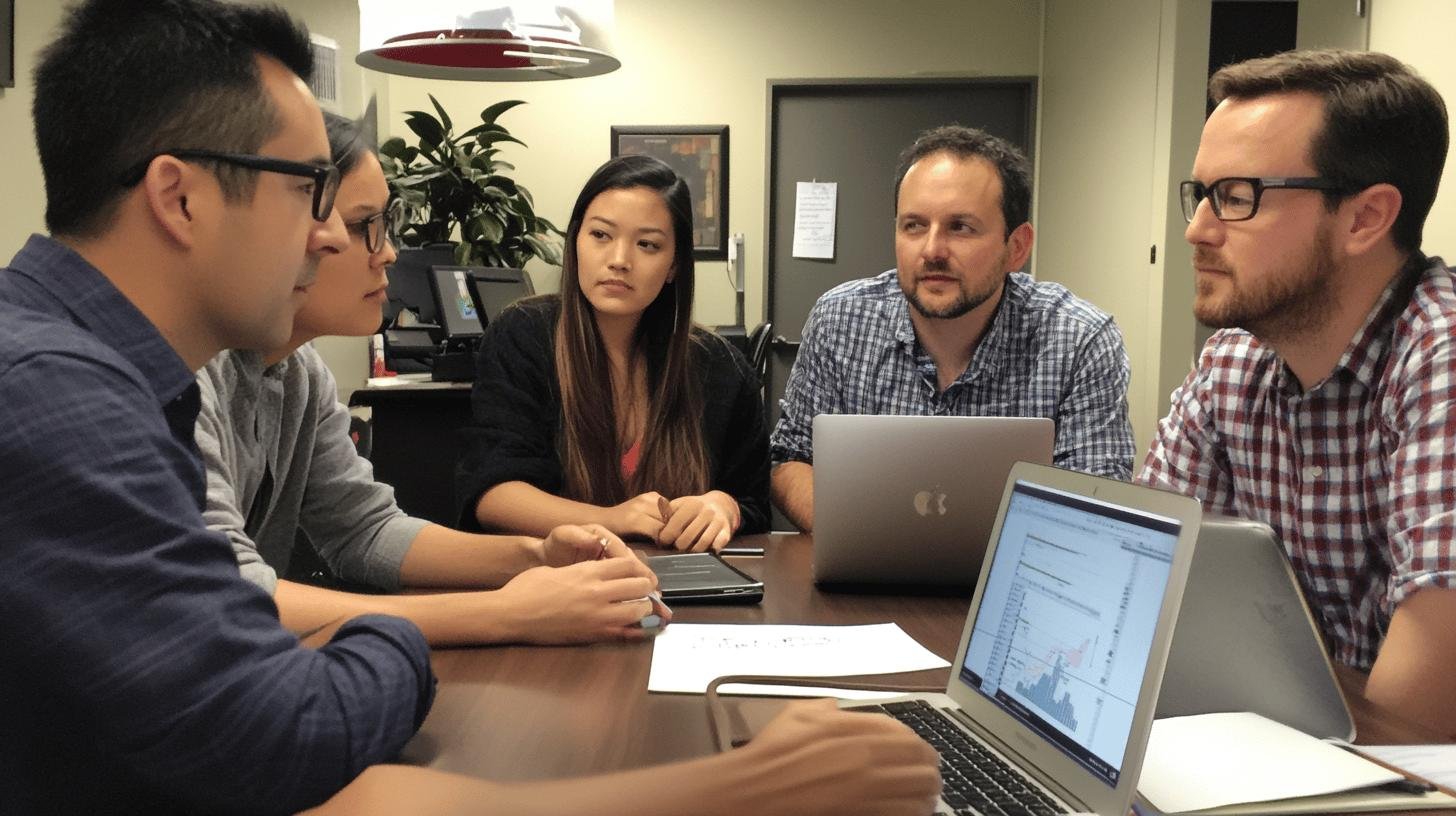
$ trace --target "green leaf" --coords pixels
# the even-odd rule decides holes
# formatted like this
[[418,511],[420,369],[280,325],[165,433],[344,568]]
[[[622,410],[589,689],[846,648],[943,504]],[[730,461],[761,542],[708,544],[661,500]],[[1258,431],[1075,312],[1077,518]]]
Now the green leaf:
[[501,189],[510,195],[516,195],[520,189],[514,180],[506,176],[498,175],[489,175],[481,182],[483,186],[493,186]]
[[379,153],[385,156],[406,161],[403,157],[408,148],[404,139],[400,137],[392,137],[379,146]]
[[504,235],[504,225],[496,216],[488,212],[479,212],[470,222],[473,234],[483,240],[494,243],[500,241]]
[[536,255],[546,262],[553,265],[560,265],[561,261],[560,253],[556,246],[544,241],[536,235],[528,234],[523,237],[526,243]]
[[453,129],[453,123],[448,115],[440,104],[432,94],[426,94],[439,115],[440,121],[443,125],[444,129],[447,133]]
[[445,168],[434,168],[415,175],[403,176],[397,177],[394,181],[395,184],[402,187],[414,187],[449,174],[449,170]]
[[440,122],[428,114],[420,111],[407,111],[406,125],[421,139],[421,148],[438,148],[445,140],[445,131]]
[[493,131],[479,134],[476,138],[476,142],[482,147],[486,147],[501,142],[513,142],[525,146],[529,146],[519,139],[507,133],[498,132]]
[[456,137],[461,140],[475,137],[480,134],[486,132],[492,132],[509,133],[502,125],[492,123],[484,123],[468,130]]
[[516,166],[508,162],[496,160],[491,162],[491,172],[498,172],[501,170],[508,170],[513,171],[517,170]]
[[524,100],[508,100],[495,103],[489,106],[482,111],[480,115],[482,121],[486,123],[494,123],[501,114],[519,105],[524,104]]

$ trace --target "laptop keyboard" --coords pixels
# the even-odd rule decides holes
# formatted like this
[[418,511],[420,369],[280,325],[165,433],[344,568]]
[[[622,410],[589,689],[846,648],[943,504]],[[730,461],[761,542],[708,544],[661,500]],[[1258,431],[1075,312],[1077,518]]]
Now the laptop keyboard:
[[925,701],[917,700],[880,705],[856,706],[851,710],[881,712],[900,720],[933,746],[941,756],[940,768],[944,785],[941,798],[959,816],[1048,816],[1065,813],[1065,808],[1029,782],[1021,772],[1005,762],[951,722],[933,706]]

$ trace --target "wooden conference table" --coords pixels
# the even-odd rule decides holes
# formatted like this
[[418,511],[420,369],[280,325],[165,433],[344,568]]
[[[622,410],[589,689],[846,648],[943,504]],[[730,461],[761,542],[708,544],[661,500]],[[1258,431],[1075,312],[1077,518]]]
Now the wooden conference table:
[[[433,710],[401,758],[408,763],[502,781],[559,778],[634,768],[714,753],[706,704],[702,695],[647,693],[652,644],[645,643],[558,647],[523,646],[435,650],[432,660],[440,682]],[[673,622],[839,624],[896,622],[912,637],[948,661],[954,658],[970,597],[929,597],[821,592],[811,582],[811,536],[774,534],[741,538],[742,544],[766,546],[765,557],[729,557],[729,562],[766,583],[762,604],[675,607]],[[1426,729],[1388,713],[1362,698],[1364,676],[1352,670],[1339,672],[1357,723],[1358,742],[1370,744],[1425,743],[1445,741]],[[877,676],[865,680],[945,687],[949,669]],[[734,698],[749,724],[764,723],[785,700]]]

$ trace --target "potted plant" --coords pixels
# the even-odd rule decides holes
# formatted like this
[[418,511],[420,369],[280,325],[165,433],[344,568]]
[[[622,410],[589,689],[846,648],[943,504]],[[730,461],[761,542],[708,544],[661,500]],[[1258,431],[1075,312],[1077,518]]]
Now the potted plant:
[[457,239],[455,257],[458,264],[518,268],[535,256],[552,265],[561,265],[561,229],[536,214],[529,190],[502,173],[516,168],[498,157],[500,144],[510,142],[526,146],[496,121],[502,113],[524,102],[517,100],[500,101],[480,111],[481,124],[456,135],[452,120],[432,95],[428,96],[439,118],[423,111],[406,111],[406,124],[418,138],[418,146],[408,146],[403,138],[390,138],[380,148],[380,160],[393,193],[404,203],[408,217],[399,237],[405,246],[418,247]]

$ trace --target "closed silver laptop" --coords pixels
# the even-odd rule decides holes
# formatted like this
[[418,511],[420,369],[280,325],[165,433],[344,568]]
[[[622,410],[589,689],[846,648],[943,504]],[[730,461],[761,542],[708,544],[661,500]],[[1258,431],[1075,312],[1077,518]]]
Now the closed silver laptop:
[[1262,523],[1212,515],[1204,519],[1159,700],[1158,717],[1233,711],[1251,711],[1316,737],[1354,739],[1355,726],[1318,627],[1306,603],[1284,549],[1272,529]]
[[1051,464],[1055,424],[1047,418],[839,415],[822,414],[814,418],[814,578],[820,584],[880,584],[973,587],[1009,471],[1016,461]]
[[868,706],[861,702],[840,704],[847,708],[881,710],[909,723],[941,752],[944,789],[937,813],[1091,813],[1126,816],[1133,800],[1180,603],[1198,533],[1201,505],[1189,497],[1069,471],[1022,463],[1011,470],[945,694],[918,695]]

